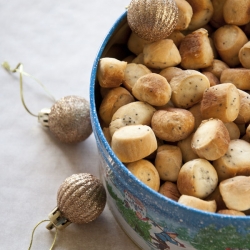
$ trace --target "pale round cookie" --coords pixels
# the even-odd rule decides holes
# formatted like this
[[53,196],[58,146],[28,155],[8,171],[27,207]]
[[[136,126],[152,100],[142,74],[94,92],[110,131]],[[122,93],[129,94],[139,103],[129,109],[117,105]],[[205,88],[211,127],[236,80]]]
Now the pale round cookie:
[[228,149],[225,155],[214,161],[213,160],[213,165],[215,169],[216,170],[220,181],[233,177],[237,175],[250,175],[250,143],[241,139],[236,139],[230,141]]
[[212,0],[212,2],[214,9],[213,14],[211,18],[210,23],[213,27],[218,28],[226,24],[224,18],[223,13],[223,9],[224,5],[227,0]]
[[250,69],[240,68],[229,68],[224,70],[223,70],[220,78],[220,82],[223,83],[229,83],[227,82],[234,84],[238,89],[243,90],[250,90]]
[[191,145],[192,149],[200,158],[204,158],[211,161],[219,158],[224,155],[227,151],[229,146],[230,138],[229,133],[226,127],[222,121],[218,119],[210,119],[208,120],[203,120],[202,122],[195,132],[192,138]]
[[210,87],[210,84],[208,78],[203,74],[196,70],[184,70],[181,72],[176,76],[171,79],[170,84],[172,91],[171,100],[175,106],[176,107],[180,108],[184,108],[186,109],[191,107],[195,104],[201,101],[203,94],[206,89]]
[[187,0],[187,2],[191,5],[193,12],[193,14],[190,23],[188,27],[189,30],[195,30],[207,24],[210,20],[213,14],[213,10],[214,10],[211,0]]
[[227,122],[229,123],[224,123],[224,124],[226,127],[229,133],[230,140],[239,139],[240,137],[240,130],[238,126],[237,127],[236,123],[232,122]]
[[223,7],[223,15],[224,19],[227,24],[232,24],[240,26],[247,24],[250,22],[249,8],[250,8],[250,1],[248,0],[241,0],[240,3],[236,0],[226,0]]
[[168,67],[164,69],[159,72],[159,74],[166,78],[167,81],[170,82],[172,78],[176,76],[182,72],[182,69],[177,67]]
[[195,126],[194,131],[196,131],[196,130],[200,125],[203,119],[201,114],[200,107],[201,106],[200,102],[187,109],[193,114],[193,115],[195,119]]
[[111,144],[112,149],[116,155],[122,162],[127,163],[132,162],[143,159],[148,156],[152,153],[157,149],[157,141],[154,133],[150,127],[145,125],[129,125],[119,129],[113,134]]
[[220,82],[218,78],[211,72],[207,72],[203,71],[202,74],[204,74],[208,79],[210,84],[210,88],[212,86],[218,85],[216,84],[220,84]]
[[227,208],[224,201],[223,201],[222,197],[220,193],[219,187],[217,184],[217,186],[213,192],[208,196],[204,199],[208,201],[210,200],[214,200],[216,201],[217,209],[218,210],[222,210],[227,209]]
[[136,55],[138,55],[142,53],[143,51],[144,46],[149,43],[149,42],[141,38],[136,34],[133,32],[131,32],[131,34],[128,40],[127,45],[128,49],[133,53]]
[[113,115],[120,107],[132,102],[136,100],[134,98],[125,88],[121,87],[117,87],[112,89],[107,93],[103,99],[99,108],[99,112],[100,117],[106,125],[109,125],[111,121]]
[[179,203],[187,206],[190,207],[201,210],[208,212],[216,212],[216,202],[214,200],[210,201],[206,201],[199,198],[187,195],[181,195],[181,196],[178,201]]
[[229,68],[229,67],[226,63],[221,60],[217,59],[214,59],[211,66],[204,68],[203,67],[203,71],[208,72],[210,72],[213,73],[219,80],[223,70]]
[[239,60],[238,54],[243,45],[248,42],[248,39],[244,32],[241,29],[241,28],[235,25],[228,24],[219,28],[214,32],[213,37],[214,44],[221,58],[225,63],[231,67],[235,67],[239,65],[240,61]]
[[144,102],[139,101],[135,101],[122,106],[115,112],[109,125],[110,133],[112,137],[114,133],[114,132],[120,128],[125,126],[132,125],[137,125],[141,124],[142,125],[146,125],[150,126],[152,117],[156,109],[149,104]]
[[124,75],[124,84],[123,82],[124,87],[130,91],[131,92],[133,87],[138,79],[142,76],[147,74],[151,73],[151,70],[146,67],[145,65],[136,63],[128,63],[125,70]]
[[176,4],[178,8],[178,17],[177,24],[175,28],[175,30],[186,30],[188,27],[191,21],[191,19],[193,15],[193,10],[189,3],[187,1],[183,0],[175,0]]
[[250,209],[250,198],[249,200],[250,194],[250,176],[235,176],[237,177],[230,178],[221,182],[219,185],[219,188],[223,199],[228,209],[239,210],[237,211],[242,211]]
[[162,69],[169,67],[178,65],[181,61],[181,57],[178,49],[174,43],[173,40],[169,39],[164,39],[156,42],[151,43],[144,46],[143,52],[144,56],[144,63],[147,67],[151,68]]
[[250,41],[246,43],[240,50],[238,55],[239,57],[240,62],[244,68],[250,69]]
[[189,136],[184,139],[177,142],[177,146],[181,149],[182,154],[182,158],[184,164],[185,163],[191,160],[199,158],[199,157],[192,149],[191,144],[192,138],[194,133],[191,133]]
[[155,160],[155,166],[160,176],[161,180],[168,181],[176,181],[180,170],[182,165],[182,154],[180,148],[176,146],[164,144],[158,147]]
[[149,187],[156,191],[159,191],[160,183],[160,178],[158,173],[155,167],[150,161],[143,159],[127,164],[127,169],[141,181]]
[[239,113],[240,105],[240,99],[238,90],[233,83],[224,83],[222,84],[221,84],[210,87],[204,91],[202,100],[201,101],[201,112],[203,119],[216,118],[217,118],[224,122],[230,122],[234,121],[237,117]]
[[174,43],[177,48],[179,48],[180,45],[182,41],[185,36],[182,32],[178,30],[174,30],[166,39],[170,39],[173,40]]
[[218,177],[216,171],[213,166],[210,162],[204,159],[195,159],[185,163],[182,167],[179,173],[177,181],[177,185],[178,189],[182,195],[183,194],[193,196],[199,198],[205,198],[214,191],[218,183]]

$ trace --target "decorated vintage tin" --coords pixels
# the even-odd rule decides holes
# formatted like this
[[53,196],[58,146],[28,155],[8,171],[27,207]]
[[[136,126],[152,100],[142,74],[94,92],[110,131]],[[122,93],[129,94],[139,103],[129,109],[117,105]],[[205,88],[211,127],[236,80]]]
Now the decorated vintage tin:
[[206,212],[187,207],[167,198],[151,189],[134,177],[114,154],[102,131],[98,118],[98,110],[101,100],[100,90],[96,79],[97,67],[100,58],[105,57],[115,57],[122,60],[127,54],[126,43],[131,32],[127,22],[127,14],[125,11],[114,24],[111,28],[104,40],[99,50],[94,62],[91,75],[90,92],[91,119],[94,133],[100,157],[100,174],[107,191],[107,201],[112,213],[120,225],[126,233],[140,248],[145,250],[158,249],[163,250],[167,249],[176,250],[217,250],[250,249],[250,216],[241,216],[235,217]]

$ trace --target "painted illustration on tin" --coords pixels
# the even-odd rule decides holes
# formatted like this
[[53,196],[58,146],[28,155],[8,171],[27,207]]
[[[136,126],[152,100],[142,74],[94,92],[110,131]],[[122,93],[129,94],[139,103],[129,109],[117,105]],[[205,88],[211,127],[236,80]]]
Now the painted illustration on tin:
[[[232,226],[221,228],[218,229],[215,225],[209,225],[194,232],[189,231],[186,227],[182,227],[173,223],[168,220],[168,224],[160,219],[156,222],[155,215],[149,212],[141,201],[134,196],[126,189],[118,190],[116,186],[120,187],[111,176],[106,176],[106,185],[109,193],[113,200],[115,205],[126,222],[132,227],[135,232],[147,242],[149,249],[170,250],[232,250],[250,250],[250,229],[244,229],[246,233],[246,237],[242,239],[241,234]],[[191,246],[189,242],[193,243]],[[223,241],[220,239],[226,239]]]

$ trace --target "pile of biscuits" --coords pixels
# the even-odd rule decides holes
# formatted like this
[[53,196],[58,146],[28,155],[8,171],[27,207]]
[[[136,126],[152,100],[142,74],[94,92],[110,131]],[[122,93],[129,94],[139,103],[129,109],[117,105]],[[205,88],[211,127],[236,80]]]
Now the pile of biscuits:
[[250,68],[250,17],[249,13],[250,5],[250,0],[175,0],[179,11],[179,19],[175,30],[167,38],[154,42],[144,40],[132,32],[127,42],[127,46],[131,54],[121,60],[116,58],[106,57],[100,59],[97,71],[97,78],[103,98],[98,111],[100,122],[103,132],[113,151],[125,166],[140,180],[151,188],[169,198],[188,206],[210,212],[241,216],[250,215]]

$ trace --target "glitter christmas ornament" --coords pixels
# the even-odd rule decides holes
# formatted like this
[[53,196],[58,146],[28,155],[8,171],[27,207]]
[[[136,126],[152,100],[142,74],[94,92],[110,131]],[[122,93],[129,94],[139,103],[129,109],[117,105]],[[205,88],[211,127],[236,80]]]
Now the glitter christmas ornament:
[[59,230],[63,229],[72,223],[81,224],[89,223],[97,218],[103,211],[105,207],[106,203],[106,193],[105,189],[100,180],[96,177],[88,173],[81,173],[77,174],[74,174],[66,179],[61,185],[58,190],[57,197],[57,206],[49,214],[49,220],[43,220],[38,223],[33,229],[30,243],[28,250],[32,248],[34,233],[37,227],[41,224],[45,222],[49,222],[46,227],[49,231],[55,228],[56,231],[53,242],[50,248],[52,250],[55,245],[56,240],[58,231]]
[[101,214],[105,207],[106,201],[106,192],[104,187],[99,179],[92,175],[87,173],[82,173],[78,174],[74,174],[66,179],[61,185],[58,190],[57,197],[57,206],[49,215],[50,222],[47,226],[47,229],[51,230],[55,227],[59,229],[65,228],[67,226],[71,223],[82,224],[88,223],[94,220]]
[[92,132],[92,128],[90,119],[90,115],[89,102],[82,97],[74,96],[67,96],[57,101],[50,109],[43,109],[39,112],[38,117],[39,122],[44,126],[49,128],[49,129],[61,142],[68,143],[75,143],[80,142],[84,140],[90,136]]
[[[82,97],[76,96],[67,96],[57,101],[54,98],[48,91],[42,83],[34,77],[23,70],[23,65],[20,63],[12,70],[7,62],[2,63],[3,68],[12,73],[19,72],[20,76],[20,90],[21,100],[23,105],[27,112],[33,116],[38,117],[38,121],[45,127],[48,127],[51,132],[63,143],[77,143],[85,140],[91,135],[92,131],[92,127],[90,117],[90,106],[88,101]],[[26,105],[23,94],[23,76],[27,76],[32,78],[40,84],[47,93],[49,97],[53,100],[54,104],[51,108],[46,108],[41,110],[37,115],[31,112]]]
[[152,42],[167,38],[172,32],[175,28],[177,24],[178,16],[178,8],[174,0],[132,0],[128,6],[127,15],[128,24],[133,32],[141,38],[150,42]]

